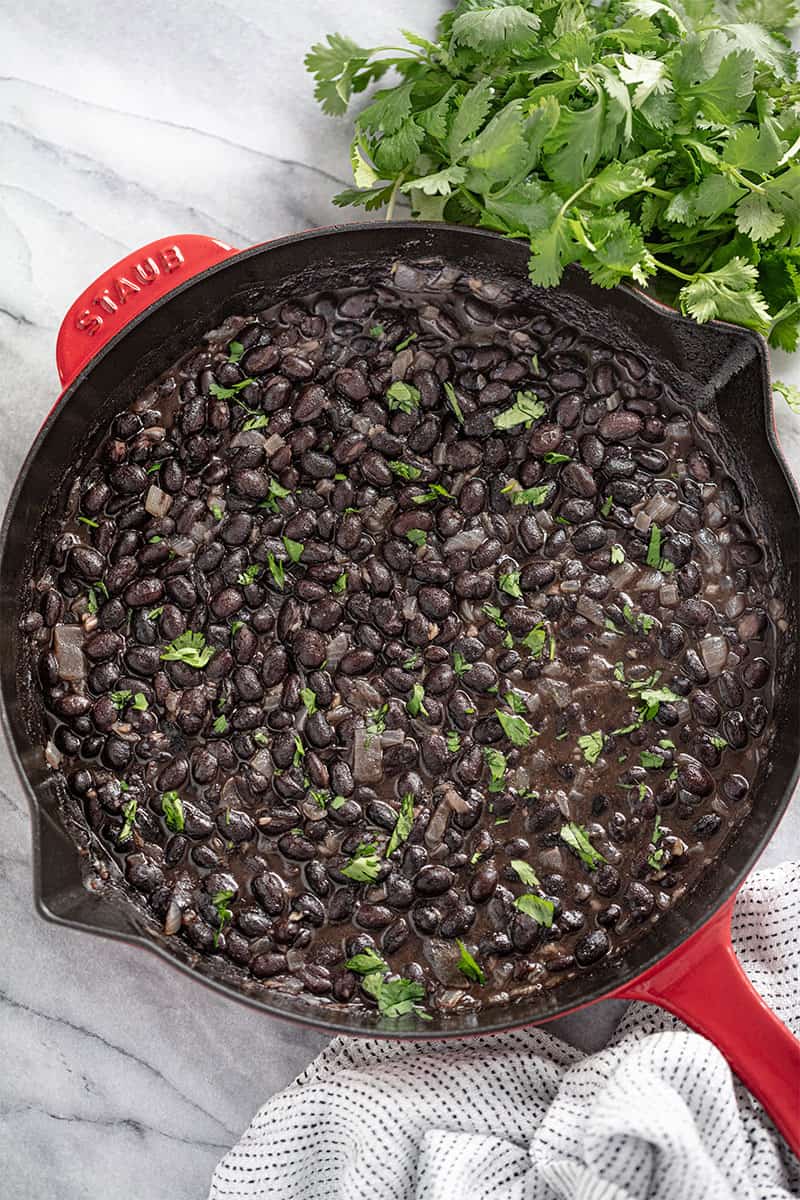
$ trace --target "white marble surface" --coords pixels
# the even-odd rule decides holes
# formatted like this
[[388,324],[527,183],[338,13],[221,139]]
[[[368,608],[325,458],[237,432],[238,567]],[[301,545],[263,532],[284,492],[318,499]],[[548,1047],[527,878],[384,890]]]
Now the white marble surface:
[[[202,231],[242,247],[275,235],[343,219],[328,198],[345,179],[347,127],[320,115],[301,61],[306,48],[328,30],[353,33],[367,45],[390,40],[399,24],[425,33],[439,7],[426,0],[276,3],[272,0],[169,0],[74,0],[68,5],[46,0],[0,2],[0,509],[30,441],[58,391],[53,350],[60,318],[70,301],[98,272],[128,251],[161,235]],[[106,1196],[144,1200],[201,1200],[216,1158],[236,1139],[259,1104],[301,1070],[323,1044],[321,1036],[276,1023],[191,985],[159,961],[135,949],[45,924],[34,916],[30,895],[28,813],[4,745],[0,744],[0,894],[0,1193],[16,1200],[69,1200]],[[562,1022],[562,1032],[586,1047],[602,1044],[615,1015],[612,1006],[600,1006]],[[796,804],[764,858],[771,863],[796,854],[800,819]],[[800,471],[800,419],[779,409],[783,445]],[[776,374],[800,383],[800,355],[797,363],[776,362]]]

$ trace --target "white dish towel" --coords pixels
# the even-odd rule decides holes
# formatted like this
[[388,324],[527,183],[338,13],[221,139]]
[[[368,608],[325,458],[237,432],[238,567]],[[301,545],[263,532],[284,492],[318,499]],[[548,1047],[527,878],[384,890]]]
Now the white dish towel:
[[[209,1200],[555,1200],[778,1200],[800,1196],[800,1166],[713,1045],[658,1009],[638,1003],[631,1005],[606,1048],[588,1057],[538,1028],[462,1041],[407,1044],[338,1037],[287,1090],[273,1097],[258,1113],[241,1140],[216,1167]],[[734,941],[753,984],[796,1035],[800,1027],[800,947],[796,930],[800,909],[800,864],[789,864],[753,875],[740,893],[734,916]]]

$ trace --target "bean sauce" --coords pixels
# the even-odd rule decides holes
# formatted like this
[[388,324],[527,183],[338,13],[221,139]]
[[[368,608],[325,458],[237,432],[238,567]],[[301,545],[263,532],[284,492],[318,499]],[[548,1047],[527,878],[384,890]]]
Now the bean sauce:
[[49,729],[46,757],[82,810],[95,845],[164,930],[258,989],[304,991],[323,1005],[375,1007],[392,1019],[389,984],[426,1009],[449,1011],[506,1003],[612,961],[696,883],[743,816],[771,735],[772,686],[781,610],[758,530],[711,417],[699,418],[645,358],[609,345],[490,284],[446,267],[402,262],[371,286],[298,297],[254,315],[232,317],[112,420],[95,451],[78,465],[22,626],[32,634]]

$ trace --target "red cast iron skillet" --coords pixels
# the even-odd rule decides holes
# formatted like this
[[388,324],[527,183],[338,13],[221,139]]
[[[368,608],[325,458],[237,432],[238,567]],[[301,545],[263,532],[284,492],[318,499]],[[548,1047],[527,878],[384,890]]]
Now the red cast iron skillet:
[[[157,241],[122,260],[88,288],[68,312],[58,337],[57,362],[64,391],[45,422],[18,476],[0,537],[0,678],[7,731],[32,811],[36,905],[47,920],[140,944],[225,996],[245,1000],[262,1011],[328,1031],[416,1039],[482,1034],[544,1021],[602,998],[640,999],[661,1005],[715,1042],[739,1076],[766,1108],[796,1153],[800,1151],[800,1045],[754,991],[731,949],[730,922],[735,892],[756,861],[788,803],[798,772],[800,733],[796,639],[800,570],[798,562],[798,498],[775,438],[765,342],[754,333],[717,323],[701,327],[629,289],[602,291],[573,269],[558,290],[530,289],[526,246],[490,233],[439,224],[397,223],[389,225],[357,224],[289,237],[240,252],[203,236],[189,235]],[[784,565],[780,589],[786,601],[793,644],[778,665],[774,743],[753,790],[753,809],[695,889],[616,961],[514,1005],[405,1023],[387,1023],[372,1013],[341,1011],[238,981],[163,933],[116,881],[102,883],[91,865],[104,856],[42,757],[42,710],[30,677],[29,646],[17,629],[25,590],[36,565],[33,547],[54,520],[71,466],[99,440],[111,416],[126,407],[142,388],[231,313],[256,311],[291,295],[370,281],[371,272],[400,258],[440,258],[487,277],[497,275],[518,281],[519,290],[555,316],[652,362],[683,399],[716,415],[755,515],[767,532],[765,556]]]

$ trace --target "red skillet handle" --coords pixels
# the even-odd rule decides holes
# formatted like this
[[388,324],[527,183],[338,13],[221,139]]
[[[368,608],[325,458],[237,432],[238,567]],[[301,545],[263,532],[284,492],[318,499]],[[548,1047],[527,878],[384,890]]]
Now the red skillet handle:
[[152,303],[186,280],[238,252],[224,243],[202,235],[188,234],[157,240],[128,255],[106,271],[87,288],[70,307],[60,327],[56,349],[57,368],[62,384],[66,387],[95,354],[123,327]]
[[717,1046],[738,1076],[763,1106],[796,1155],[800,1156],[800,1043],[769,1008],[750,983],[732,948],[730,926],[735,896],[708,922],[676,951],[617,993],[620,998],[654,1003],[674,1014]]

